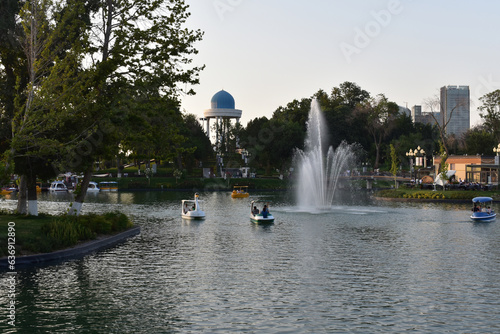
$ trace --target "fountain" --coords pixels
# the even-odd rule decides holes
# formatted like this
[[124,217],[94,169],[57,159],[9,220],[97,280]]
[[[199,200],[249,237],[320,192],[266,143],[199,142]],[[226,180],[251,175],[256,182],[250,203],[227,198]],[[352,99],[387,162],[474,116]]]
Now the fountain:
[[307,131],[305,145],[305,151],[297,150],[295,157],[298,171],[298,181],[296,191],[297,204],[299,208],[310,209],[326,209],[331,208],[339,177],[346,168],[350,160],[354,159],[354,154],[353,147],[345,142],[342,142],[335,150],[331,145],[328,149],[326,156],[322,146],[325,146],[327,135],[327,131],[325,123],[318,101],[314,99],[311,104],[307,125]]

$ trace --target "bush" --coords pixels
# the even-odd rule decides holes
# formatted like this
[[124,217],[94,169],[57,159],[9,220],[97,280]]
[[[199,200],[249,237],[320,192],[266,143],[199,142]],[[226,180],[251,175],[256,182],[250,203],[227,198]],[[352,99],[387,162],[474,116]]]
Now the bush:
[[88,214],[77,217],[81,225],[88,227],[92,231],[97,234],[109,234],[112,230],[112,223],[103,216],[94,214]]
[[111,224],[111,230],[115,232],[123,231],[124,230],[132,226],[132,223],[125,214],[121,213],[106,213],[103,218]]
[[61,216],[50,222],[43,225],[42,228],[42,232],[51,239],[55,248],[68,247],[76,244],[80,240],[87,240],[95,238],[95,233],[88,227],[82,224],[78,221],[78,217],[66,216]]
[[[109,213],[102,215],[90,214],[79,216],[69,216],[67,215],[56,217],[51,221],[43,225],[41,229],[43,234],[46,236],[53,249],[63,248],[72,246],[76,244],[80,241],[83,241],[95,239],[98,234],[108,234],[125,230],[133,225],[126,215],[122,213]],[[47,245],[44,244],[31,251],[47,251]]]

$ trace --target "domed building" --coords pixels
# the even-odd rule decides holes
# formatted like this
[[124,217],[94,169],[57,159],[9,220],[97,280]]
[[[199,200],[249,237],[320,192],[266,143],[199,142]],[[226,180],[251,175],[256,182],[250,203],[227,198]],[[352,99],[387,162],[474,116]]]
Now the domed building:
[[234,99],[231,94],[223,90],[221,90],[214,95],[211,100],[211,108],[214,109],[235,109],[235,103]]
[[210,138],[210,119],[215,119],[216,129],[216,144],[219,145],[222,141],[223,137],[227,134],[226,131],[225,124],[227,124],[227,120],[236,119],[237,124],[241,118],[242,110],[235,109],[235,101],[232,95],[225,91],[221,90],[214,95],[211,100],[211,108],[204,111],[204,118],[201,119],[206,122],[206,132],[208,137]]

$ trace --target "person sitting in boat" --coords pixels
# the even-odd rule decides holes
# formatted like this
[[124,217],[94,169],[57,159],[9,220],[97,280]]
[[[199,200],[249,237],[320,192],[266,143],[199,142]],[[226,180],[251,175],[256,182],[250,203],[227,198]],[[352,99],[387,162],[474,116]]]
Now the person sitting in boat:
[[184,208],[184,212],[185,214],[189,211],[188,204],[186,203]]
[[256,206],[254,206],[252,212],[252,213],[254,216],[260,213]]
[[269,213],[269,209],[268,211],[267,205],[264,205],[263,209],[262,210],[262,214],[263,218],[267,218],[267,217]]

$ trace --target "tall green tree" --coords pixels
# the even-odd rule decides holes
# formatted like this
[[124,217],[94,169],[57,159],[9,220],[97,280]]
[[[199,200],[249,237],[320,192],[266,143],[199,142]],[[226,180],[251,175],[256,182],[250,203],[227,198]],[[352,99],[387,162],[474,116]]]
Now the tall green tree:
[[184,148],[189,149],[195,148],[192,153],[186,151],[182,153],[183,159],[186,166],[189,170],[194,167],[199,165],[200,162],[208,162],[214,159],[214,151],[211,142],[197,118],[195,114],[187,114],[183,116],[183,127],[181,130],[181,134],[186,138],[186,142],[183,144]]
[[478,154],[485,155],[493,155],[493,148],[497,146],[499,142],[496,139],[492,133],[490,132],[489,127],[484,124],[470,129],[466,132],[464,137],[465,145],[465,152],[470,155],[474,155]]
[[379,167],[380,159],[380,154],[383,141],[395,126],[394,120],[400,108],[395,103],[388,100],[383,94],[379,94],[377,97],[369,99],[362,103],[358,104],[355,110],[355,114],[366,121],[366,130],[372,137],[372,143],[374,144],[376,153],[374,165],[375,170]]
[[[179,87],[197,84],[199,80],[199,72],[204,68],[191,66],[193,56],[199,51],[193,45],[202,38],[203,34],[200,30],[190,30],[184,27],[189,16],[188,7],[183,0],[140,0],[132,2],[121,0],[116,1],[99,0],[91,18],[91,23],[88,33],[91,44],[86,55],[88,69],[93,72],[95,99],[89,102],[86,124],[91,125],[98,120],[97,125],[89,135],[104,134],[104,139],[92,145],[89,154],[82,156],[81,163],[73,168],[84,172],[82,190],[75,199],[72,213],[78,214],[84,199],[92,171],[92,162],[105,151],[107,155],[117,154],[120,129],[124,121],[134,115],[141,118],[141,110],[133,100],[151,97],[158,100],[170,99],[175,102],[179,99],[180,93],[194,94],[192,88],[184,91]],[[173,139],[182,140],[172,128],[178,125],[174,123],[167,126],[163,133],[173,133]]]
[[346,81],[337,87],[332,89],[331,98],[332,102],[337,105],[344,105],[349,107],[353,109],[358,105],[364,102],[370,98],[370,94],[355,83]]
[[22,91],[26,87],[27,81],[27,70],[25,58],[20,40],[23,30],[18,18],[19,12],[24,2],[17,0],[5,0],[0,2],[0,153],[6,152],[10,147],[10,140],[12,136],[12,130],[11,125],[15,109],[14,99],[18,90]]
[[480,112],[480,116],[484,121],[485,128],[493,135],[497,143],[500,142],[500,90],[496,90],[478,98],[483,103],[479,108]]
[[[55,175],[54,162],[61,154],[61,147],[66,145],[71,146],[71,142],[61,136],[64,131],[62,126],[66,119],[74,117],[75,107],[79,105],[77,101],[83,79],[78,74],[81,57],[81,43],[86,40],[79,35],[85,25],[82,19],[83,8],[80,3],[60,2],[54,3],[49,0],[27,0],[19,13],[24,33],[17,35],[19,43],[23,47],[26,70],[18,73],[17,82],[27,81],[24,90],[17,89],[14,101],[14,113],[11,120],[12,132],[9,154],[10,159],[15,162],[15,172],[21,176],[17,210],[21,213],[26,212],[26,201],[24,185],[27,187],[28,213],[36,215],[38,211],[36,197],[36,177]],[[67,103],[69,96],[74,97],[71,104]]]

